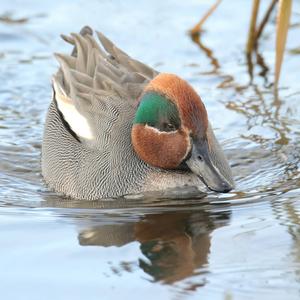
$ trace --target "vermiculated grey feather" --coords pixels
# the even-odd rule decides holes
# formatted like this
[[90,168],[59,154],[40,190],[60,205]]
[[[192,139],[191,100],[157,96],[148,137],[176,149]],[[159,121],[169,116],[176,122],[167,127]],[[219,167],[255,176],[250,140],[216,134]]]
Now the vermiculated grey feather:
[[[73,34],[69,37],[63,37],[74,45],[76,50],[72,56],[56,54],[61,67],[53,77],[54,93],[46,121],[42,154],[42,170],[45,178],[50,187],[69,196],[81,199],[97,199],[107,197],[113,197],[136,192],[140,190],[147,172],[150,168],[138,158],[132,147],[130,137],[131,123],[135,113],[134,103],[136,96],[142,92],[145,85],[150,79],[149,75],[158,73],[148,67],[135,67],[137,63],[124,53],[112,44],[108,39],[101,35],[106,51],[100,49],[97,43],[91,35],[88,33],[84,35]],[[75,110],[85,119],[93,137],[92,140],[78,134],[74,128],[78,120],[74,120],[67,114],[71,114]],[[74,131],[80,142],[74,138],[64,124],[65,121],[73,131]],[[135,91],[131,90],[129,83],[135,83]],[[119,59],[126,62],[130,69],[126,68]],[[59,111],[60,105],[66,107],[66,111]]]
[[[84,27],[79,34],[63,35],[62,38],[74,47],[71,55],[59,54],[55,55],[60,65],[59,69],[53,77],[53,98],[49,108],[45,126],[42,150],[42,173],[49,187],[68,196],[78,199],[93,200],[103,198],[117,197],[122,195],[190,185],[206,190],[196,175],[188,171],[170,170],[164,170],[150,166],[139,158],[133,148],[131,141],[132,122],[136,112],[136,104],[146,85],[160,73],[127,55],[102,34],[97,32],[102,48],[92,36],[93,32],[89,27]],[[212,139],[218,151],[219,147],[212,133]]]

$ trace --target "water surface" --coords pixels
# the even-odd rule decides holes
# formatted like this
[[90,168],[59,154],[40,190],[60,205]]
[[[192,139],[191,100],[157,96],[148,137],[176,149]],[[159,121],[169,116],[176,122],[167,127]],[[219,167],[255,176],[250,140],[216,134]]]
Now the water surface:
[[[292,20],[278,97],[273,96],[272,83],[273,79],[275,16],[267,27],[259,48],[260,60],[254,61],[253,78],[251,83],[244,51],[251,1],[224,1],[205,26],[206,30],[198,40],[192,41],[187,32],[198,20],[208,7],[210,1],[95,1],[37,1],[5,0],[0,3],[0,226],[0,275],[1,297],[5,299],[255,299],[300,299],[300,225],[299,136],[300,130],[299,43],[300,3],[294,0]],[[231,163],[237,188],[229,194],[220,195],[210,192],[206,198],[186,197],[185,191],[178,191],[170,196],[159,197],[155,194],[107,201],[83,202],[67,200],[47,190],[40,175],[40,154],[44,119],[51,96],[50,78],[57,66],[52,53],[71,50],[60,39],[58,34],[78,31],[87,24],[105,33],[128,53],[161,71],[174,72],[189,81],[199,93],[206,105],[211,121]]]

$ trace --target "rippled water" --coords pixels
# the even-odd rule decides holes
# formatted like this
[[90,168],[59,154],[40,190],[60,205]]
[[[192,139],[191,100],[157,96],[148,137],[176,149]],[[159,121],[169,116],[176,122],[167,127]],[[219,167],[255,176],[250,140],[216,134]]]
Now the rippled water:
[[[258,50],[262,59],[254,63],[254,80],[250,82],[244,51],[251,1],[224,1],[205,26],[206,30],[199,40],[192,41],[186,32],[208,8],[210,1],[79,1],[33,1],[1,0],[0,5],[0,236],[0,282],[2,299],[246,299],[300,299],[300,211],[299,136],[300,130],[299,41],[300,1],[294,1],[292,21],[278,97],[274,96],[272,89],[274,54],[274,18],[267,28]],[[141,197],[85,203],[63,199],[47,190],[40,175],[40,153],[44,118],[51,95],[50,78],[57,65],[51,53],[70,50],[59,38],[59,34],[77,31],[86,23],[104,32],[125,51],[162,71],[174,72],[191,82],[203,98],[211,120],[231,162],[236,182],[236,189],[229,194],[219,195],[212,193],[202,199],[195,197],[186,198],[185,191],[178,191],[170,195],[147,195]]]

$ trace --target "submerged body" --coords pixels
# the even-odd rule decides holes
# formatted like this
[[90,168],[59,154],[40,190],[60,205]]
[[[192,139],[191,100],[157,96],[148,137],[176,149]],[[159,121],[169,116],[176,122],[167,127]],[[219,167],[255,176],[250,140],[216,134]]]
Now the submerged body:
[[116,47],[101,34],[97,33],[105,51],[100,47],[92,36],[92,30],[86,27],[78,34],[73,34],[69,37],[64,36],[65,40],[74,45],[72,56],[56,54],[61,66],[53,78],[53,98],[48,111],[42,148],[42,172],[46,182],[53,190],[74,198],[91,200],[187,186],[195,186],[201,191],[205,191],[207,185],[210,189],[225,193],[233,188],[233,182],[231,172],[226,159],[214,135],[208,120],[205,108],[200,98],[189,84],[175,75],[160,73],[133,59]]

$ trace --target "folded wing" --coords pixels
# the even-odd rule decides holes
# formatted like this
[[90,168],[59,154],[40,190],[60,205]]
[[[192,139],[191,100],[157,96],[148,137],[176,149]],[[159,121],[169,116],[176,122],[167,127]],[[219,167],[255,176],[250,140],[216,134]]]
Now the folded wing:
[[112,140],[123,142],[119,136],[113,136],[116,134],[128,134],[135,111],[135,104],[143,89],[148,82],[159,73],[158,72],[129,56],[117,47],[101,33],[96,33],[100,41],[101,46],[93,36],[92,30],[88,27],[84,27],[79,34],[72,34],[69,36],[62,36],[64,40],[73,45],[74,47],[71,55],[59,54],[55,55],[60,64],[59,70],[53,77],[53,84],[57,106],[71,129],[78,137],[81,142],[91,147],[102,148]]

